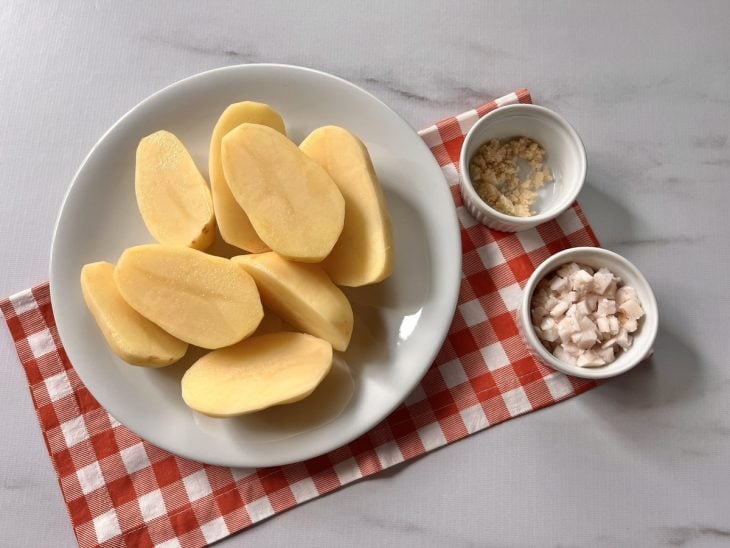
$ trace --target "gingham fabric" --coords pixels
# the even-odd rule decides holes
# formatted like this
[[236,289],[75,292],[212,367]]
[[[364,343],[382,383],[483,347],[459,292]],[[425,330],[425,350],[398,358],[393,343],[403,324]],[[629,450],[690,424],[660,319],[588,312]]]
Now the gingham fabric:
[[66,355],[56,329],[47,283],[14,295],[0,304],[28,379],[32,399],[78,542],[83,546],[203,546],[310,499],[508,419],[555,403],[592,388],[595,383],[563,376],[532,359],[518,333],[514,314],[521,290],[533,269],[551,254],[571,246],[598,244],[577,203],[557,220],[518,234],[497,233],[475,223],[463,207],[457,184],[459,151],[464,135],[478,117],[504,104],[531,101],[528,92],[523,89],[454,118],[449,118],[421,132],[447,176],[460,221],[463,250],[463,275],[457,310],[444,345],[420,385],[394,413],[368,433],[341,448],[305,462],[266,469],[232,469],[207,465],[175,456],[139,438],[108,414],[84,386]]

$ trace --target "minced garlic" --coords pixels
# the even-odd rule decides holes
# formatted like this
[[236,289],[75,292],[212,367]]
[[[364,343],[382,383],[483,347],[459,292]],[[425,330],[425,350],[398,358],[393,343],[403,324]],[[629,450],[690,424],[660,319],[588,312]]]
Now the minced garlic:
[[[535,141],[526,137],[516,137],[506,140],[492,139],[481,145],[469,164],[469,173],[475,190],[488,205],[505,214],[520,217],[527,217],[536,214],[530,209],[536,199],[536,191],[547,182],[553,181],[553,177],[548,167],[544,165],[545,150]],[[524,179],[520,179],[520,167],[517,160],[523,160],[530,169],[530,173]]]

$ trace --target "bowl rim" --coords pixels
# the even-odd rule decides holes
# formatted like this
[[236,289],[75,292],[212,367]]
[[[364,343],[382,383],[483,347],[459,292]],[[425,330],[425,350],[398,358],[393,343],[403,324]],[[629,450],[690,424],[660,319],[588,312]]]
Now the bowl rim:
[[[473,203],[481,208],[483,212],[501,221],[519,226],[531,227],[556,218],[568,209],[575,201],[584,183],[587,170],[587,158],[584,144],[578,133],[567,120],[555,112],[545,107],[537,105],[520,103],[496,108],[477,121],[469,130],[463,142],[460,153],[461,188],[466,190]],[[568,133],[578,155],[579,167],[579,175],[571,189],[557,206],[539,214],[527,217],[519,217],[506,214],[499,211],[488,205],[479,195],[473,185],[469,172],[466,151],[470,142],[480,127],[493,122],[496,118],[515,115],[521,113],[533,117],[546,118],[560,126]]]
[[[649,283],[636,266],[627,259],[612,251],[597,247],[584,247],[569,248],[553,255],[541,263],[528,280],[523,291],[518,311],[520,327],[531,351],[548,366],[571,376],[592,379],[602,379],[617,376],[631,369],[646,358],[650,353],[658,331],[658,309],[655,296]],[[645,289],[648,299],[643,299],[641,304],[647,316],[654,319],[650,322],[644,322],[641,335],[624,355],[634,355],[619,369],[610,369],[611,365],[595,368],[584,368],[569,364],[558,359],[544,347],[534,330],[531,317],[531,306],[532,296],[537,285],[545,276],[563,264],[569,263],[574,255],[590,253],[600,257],[607,257],[622,264]]]

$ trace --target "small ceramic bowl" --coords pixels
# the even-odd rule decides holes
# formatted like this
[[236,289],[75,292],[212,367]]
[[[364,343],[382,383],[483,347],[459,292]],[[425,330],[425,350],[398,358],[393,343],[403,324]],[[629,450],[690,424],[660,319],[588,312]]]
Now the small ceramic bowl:
[[[572,376],[595,379],[612,377],[628,371],[651,354],[658,327],[658,311],[655,297],[647,280],[633,264],[619,255],[605,249],[589,247],[579,247],[565,250],[550,257],[535,270],[528,280],[523,292],[518,313],[518,322],[521,334],[531,352],[548,366]],[[632,347],[621,353],[615,361],[605,366],[591,368],[575,366],[557,359],[542,343],[535,332],[531,318],[531,304],[534,291],[540,281],[561,266],[573,262],[596,268],[605,267],[621,278],[624,284],[634,288],[646,315],[640,320],[639,329],[635,332]]]
[[[575,130],[562,117],[548,109],[536,105],[518,104],[498,108],[481,118],[469,131],[463,144],[460,157],[461,173],[461,190],[465,206],[475,219],[487,226],[500,231],[515,232],[529,229],[558,216],[572,205],[583,185],[586,172],[586,155],[584,145]],[[492,139],[506,139],[518,136],[525,136],[538,142],[546,151],[545,163],[549,166],[555,180],[539,190],[537,200],[532,206],[536,214],[529,217],[517,217],[502,213],[486,204],[479,196],[474,187],[469,174],[470,161],[481,145]]]

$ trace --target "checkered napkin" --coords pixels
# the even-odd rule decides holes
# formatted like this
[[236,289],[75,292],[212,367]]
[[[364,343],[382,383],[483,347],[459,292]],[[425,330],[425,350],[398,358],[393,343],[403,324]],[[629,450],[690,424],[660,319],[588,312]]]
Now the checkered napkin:
[[458,157],[464,135],[479,117],[504,104],[532,101],[527,90],[522,90],[430,127],[420,133],[437,158],[449,184],[461,224],[463,275],[456,314],[443,347],[419,386],[396,411],[367,434],[330,453],[301,463],[264,469],[233,469],[208,465],[180,458],[141,439],[110,416],[94,399],[70,363],[57,333],[47,283],[14,295],[0,303],[26,374],[37,415],[80,546],[203,546],[310,499],[508,419],[550,405],[592,388],[594,383],[558,373],[533,360],[520,338],[514,318],[521,289],[534,268],[551,254],[571,246],[597,245],[597,241],[577,203],[558,219],[520,234],[499,233],[476,223],[464,209],[458,187]]

